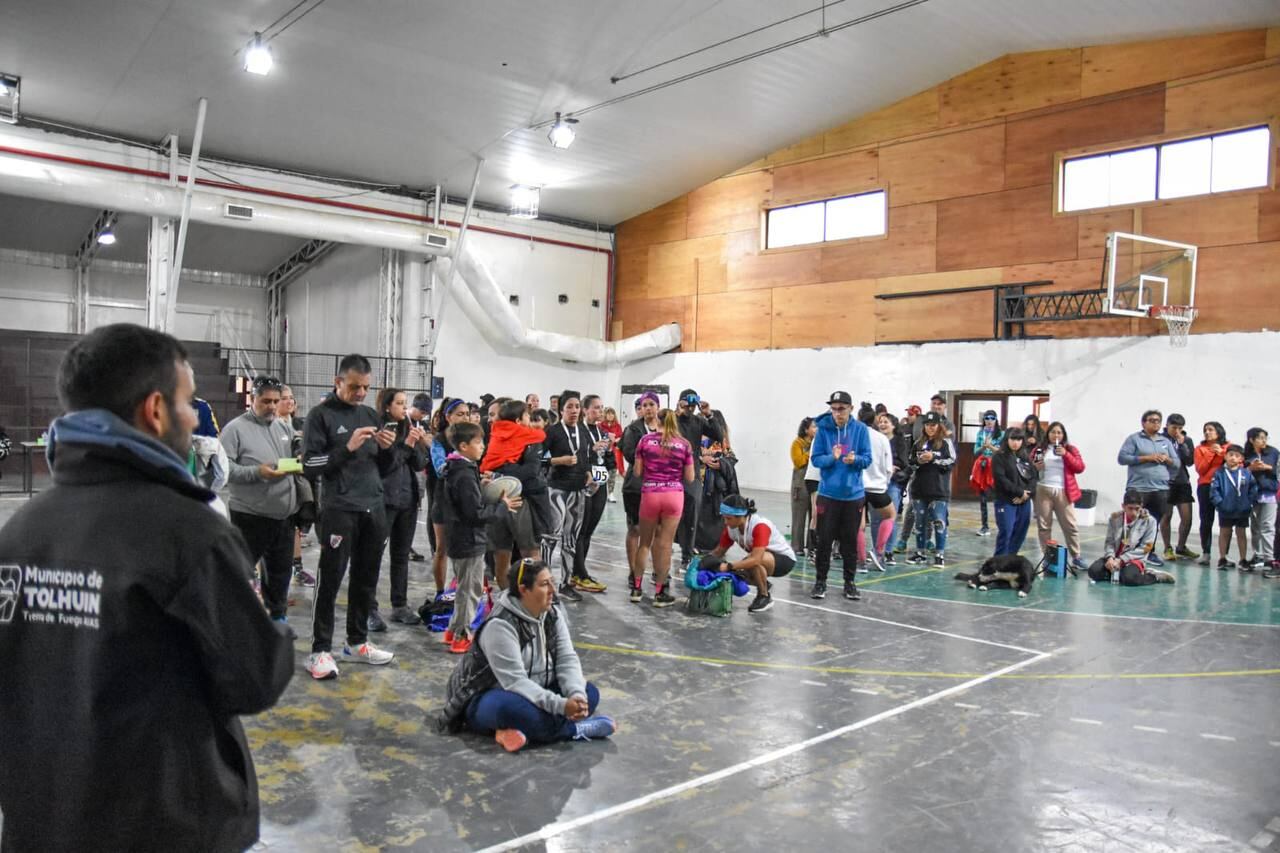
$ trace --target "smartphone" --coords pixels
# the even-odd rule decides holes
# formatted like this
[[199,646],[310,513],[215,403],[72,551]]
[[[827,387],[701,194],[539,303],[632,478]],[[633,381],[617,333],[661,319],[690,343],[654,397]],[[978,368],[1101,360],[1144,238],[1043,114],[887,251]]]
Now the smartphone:
[[398,430],[399,424],[398,422],[387,422],[382,426],[383,430],[388,430],[394,432]]

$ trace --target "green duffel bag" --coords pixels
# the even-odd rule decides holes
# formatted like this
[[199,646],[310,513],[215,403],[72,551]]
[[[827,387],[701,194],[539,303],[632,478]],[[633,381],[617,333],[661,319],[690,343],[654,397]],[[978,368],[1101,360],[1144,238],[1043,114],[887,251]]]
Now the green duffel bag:
[[689,589],[686,608],[689,613],[704,614],[720,617],[727,617],[732,614],[733,604],[733,584],[726,580],[722,580],[708,589]]

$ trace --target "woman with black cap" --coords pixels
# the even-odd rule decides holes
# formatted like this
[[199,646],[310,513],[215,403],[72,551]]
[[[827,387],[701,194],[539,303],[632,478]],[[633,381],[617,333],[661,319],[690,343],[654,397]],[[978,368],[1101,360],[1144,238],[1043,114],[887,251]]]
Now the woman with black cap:
[[1000,428],[998,415],[995,410],[986,410],[983,415],[983,424],[976,437],[974,449],[975,463],[971,476],[980,500],[980,528],[975,535],[986,537],[991,535],[989,523],[988,497],[995,485],[991,468],[993,455],[999,447],[1004,434]]

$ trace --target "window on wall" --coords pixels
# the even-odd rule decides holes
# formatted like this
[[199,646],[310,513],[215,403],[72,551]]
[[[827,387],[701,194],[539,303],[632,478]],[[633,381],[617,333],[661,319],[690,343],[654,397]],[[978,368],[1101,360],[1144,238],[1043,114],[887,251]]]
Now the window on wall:
[[887,210],[886,192],[879,190],[855,195],[771,209],[766,212],[766,249],[780,248],[862,237],[878,236],[886,234]]
[[1060,179],[1060,210],[1065,212],[1124,205],[1268,186],[1272,144],[1270,128],[1266,125],[1127,150],[1074,157],[1063,161]]

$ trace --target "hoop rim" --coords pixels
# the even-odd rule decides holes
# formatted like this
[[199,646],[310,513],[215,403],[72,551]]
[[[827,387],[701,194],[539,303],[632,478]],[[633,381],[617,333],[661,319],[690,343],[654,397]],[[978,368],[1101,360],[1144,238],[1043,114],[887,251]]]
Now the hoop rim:
[[1195,306],[1185,305],[1169,305],[1154,305],[1149,308],[1149,316],[1153,319],[1157,319],[1176,322],[1180,321],[1187,322],[1193,322],[1198,314],[1198,310]]

